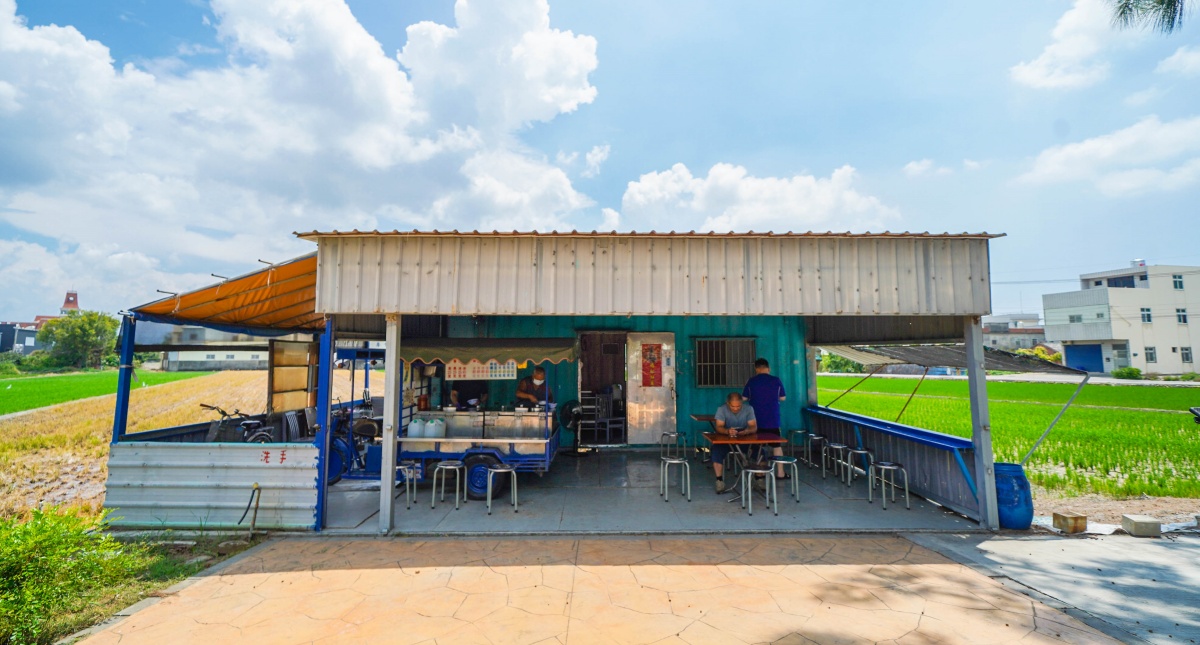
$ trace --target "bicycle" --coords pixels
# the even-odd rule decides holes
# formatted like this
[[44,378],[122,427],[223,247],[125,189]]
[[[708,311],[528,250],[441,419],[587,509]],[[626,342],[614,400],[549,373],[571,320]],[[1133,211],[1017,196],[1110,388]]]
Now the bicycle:
[[231,414],[219,407],[206,404],[199,404],[201,408],[217,412],[221,417],[220,421],[215,421],[210,429],[208,439],[210,441],[224,441],[230,438],[224,430],[233,428],[235,423],[240,435],[241,441],[245,443],[270,443],[274,440],[270,432],[265,426],[264,421],[252,419],[247,415],[236,408]]

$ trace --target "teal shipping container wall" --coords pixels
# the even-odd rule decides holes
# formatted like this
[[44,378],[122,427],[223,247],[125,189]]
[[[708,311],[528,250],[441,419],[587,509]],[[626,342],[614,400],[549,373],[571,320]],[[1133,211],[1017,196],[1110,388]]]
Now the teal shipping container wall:
[[[756,353],[770,362],[772,372],[783,381],[788,396],[781,408],[783,428],[802,428],[804,421],[800,411],[806,402],[805,345],[805,323],[802,317],[764,316],[515,316],[479,317],[450,317],[447,336],[454,337],[528,338],[571,338],[588,331],[669,332],[675,335],[676,357],[677,424],[679,431],[690,435],[709,430],[708,424],[700,424],[690,419],[689,414],[713,414],[732,389],[696,387],[694,364],[694,341],[699,338],[756,338]],[[545,363],[558,402],[578,399],[576,363],[561,363],[556,366]],[[515,382],[506,381],[492,383],[490,399],[494,402],[509,402],[515,398]],[[574,440],[568,431],[562,440],[565,445]],[[521,371],[521,378],[532,371],[530,367]]]

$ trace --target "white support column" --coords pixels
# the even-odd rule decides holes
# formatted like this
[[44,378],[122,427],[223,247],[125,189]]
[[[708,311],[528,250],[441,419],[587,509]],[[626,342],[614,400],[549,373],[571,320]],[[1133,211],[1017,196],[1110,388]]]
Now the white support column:
[[980,317],[964,317],[964,330],[972,424],[972,439],[974,446],[977,493],[982,526],[994,530],[999,528],[997,511],[993,452],[984,360],[984,340]]
[[396,485],[396,469],[398,425],[401,421],[399,412],[403,396],[403,385],[401,377],[403,365],[399,358],[400,340],[400,314],[388,314],[386,318],[384,395],[384,404],[380,493],[379,530],[381,534],[389,534],[394,526],[394,501]]

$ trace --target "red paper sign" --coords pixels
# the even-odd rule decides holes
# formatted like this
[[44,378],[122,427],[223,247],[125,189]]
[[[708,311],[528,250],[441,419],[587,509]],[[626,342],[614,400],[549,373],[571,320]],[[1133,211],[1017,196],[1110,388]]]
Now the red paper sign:
[[641,344],[642,364],[642,381],[641,385],[644,387],[661,387],[663,383],[662,352],[662,344]]

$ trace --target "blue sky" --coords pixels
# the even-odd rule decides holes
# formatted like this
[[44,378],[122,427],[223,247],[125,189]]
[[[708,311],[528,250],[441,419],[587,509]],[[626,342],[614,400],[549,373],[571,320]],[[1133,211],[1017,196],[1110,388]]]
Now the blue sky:
[[315,229],[843,230],[980,231],[1008,233],[991,245],[995,312],[1040,311],[1040,294],[1070,289],[1077,273],[1125,266],[1129,260],[1200,265],[1194,222],[1200,193],[1200,32],[1191,22],[1172,36],[1110,28],[1106,0],[1017,1],[1006,3],[631,2],[452,1],[201,0],[0,0],[0,285],[0,321],[56,311],[66,288],[79,289],[82,306],[114,311],[203,283],[310,250],[290,232]]

